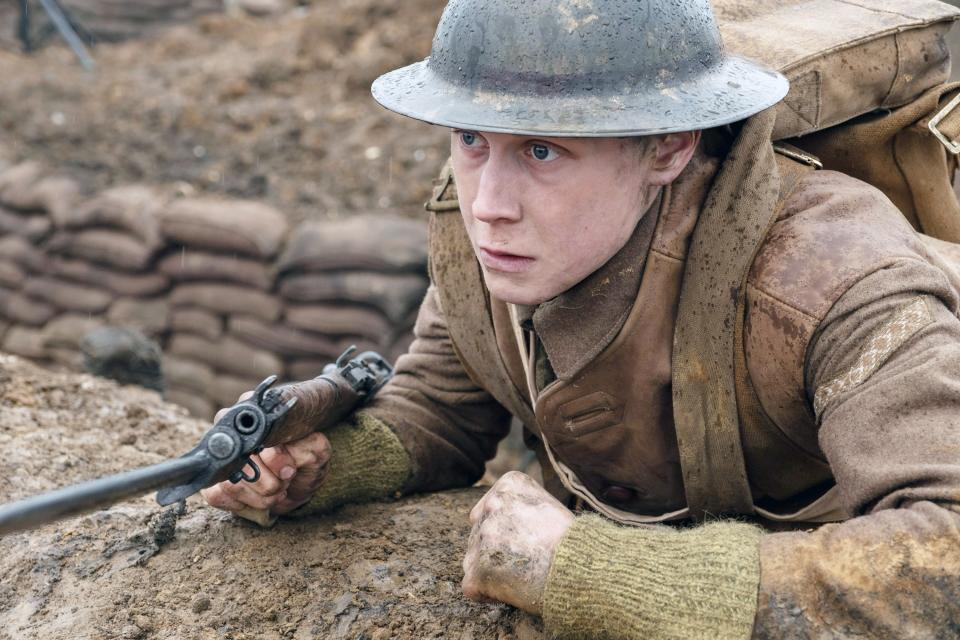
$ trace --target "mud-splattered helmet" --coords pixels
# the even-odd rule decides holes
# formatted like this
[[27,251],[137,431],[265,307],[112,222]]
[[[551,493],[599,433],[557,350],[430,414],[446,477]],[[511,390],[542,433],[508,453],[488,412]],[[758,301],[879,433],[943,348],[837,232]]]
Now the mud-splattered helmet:
[[788,82],[781,74],[726,53],[708,0],[451,0],[443,13],[433,41],[430,58],[383,75],[373,83],[374,98],[391,111],[434,124],[482,131],[557,136],[629,136],[702,129],[741,120],[777,103],[788,91]]

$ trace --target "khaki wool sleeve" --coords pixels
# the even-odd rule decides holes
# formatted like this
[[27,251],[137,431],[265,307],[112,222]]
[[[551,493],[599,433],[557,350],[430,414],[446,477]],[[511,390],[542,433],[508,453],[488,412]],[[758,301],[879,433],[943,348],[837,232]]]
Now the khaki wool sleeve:
[[677,529],[665,526],[626,527],[594,515],[578,516],[556,552],[545,592],[543,618],[549,636],[564,639],[598,638],[613,640],[663,639],[682,640],[713,638],[720,640],[742,640],[750,638],[756,608],[759,579],[759,544],[763,532],[759,527],[735,521],[720,521],[693,528]]
[[288,515],[295,516],[327,512],[344,504],[381,498],[398,493],[436,490],[473,484],[482,474],[487,460],[493,457],[497,444],[509,430],[510,415],[486,391],[475,384],[460,362],[448,333],[435,288],[431,286],[420,308],[414,331],[414,340],[408,352],[398,359],[393,377],[369,404],[344,423],[326,433],[331,442],[332,454],[327,479],[309,502]]
[[956,317],[957,295],[941,272],[923,261],[904,259],[857,282],[833,305],[809,351],[807,366],[808,395],[820,421],[819,443],[830,464],[849,520],[808,531],[766,534],[761,543],[761,581],[754,637],[765,639],[846,637],[869,638],[957,638],[960,618],[960,320]]
[[494,456],[498,443],[509,431],[511,416],[489,393],[472,380],[458,356],[449,332],[436,288],[431,285],[421,306],[414,330],[415,338],[407,353],[398,359],[394,376],[365,411],[390,427],[408,452],[411,463],[411,473],[404,487],[404,492],[431,491],[471,485],[483,475],[486,461]]

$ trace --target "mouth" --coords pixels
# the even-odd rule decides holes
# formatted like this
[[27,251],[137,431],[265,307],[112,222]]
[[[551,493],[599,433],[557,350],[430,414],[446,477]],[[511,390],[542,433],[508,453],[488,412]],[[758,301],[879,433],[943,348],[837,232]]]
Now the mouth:
[[480,246],[478,249],[480,261],[486,268],[491,270],[509,273],[518,273],[528,270],[533,264],[535,260],[534,258],[511,253],[498,251]]

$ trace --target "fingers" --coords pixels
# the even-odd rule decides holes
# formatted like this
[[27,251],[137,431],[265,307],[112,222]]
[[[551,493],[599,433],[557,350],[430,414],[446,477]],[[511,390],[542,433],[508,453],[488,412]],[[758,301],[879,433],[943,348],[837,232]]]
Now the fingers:
[[532,491],[538,494],[544,493],[543,488],[527,475],[518,471],[510,471],[499,478],[488,491],[472,509],[469,516],[469,522],[474,525],[481,520],[484,514],[488,514],[502,508],[505,497],[520,494],[527,494]]
[[210,505],[241,515],[249,509],[270,511],[273,515],[286,513],[300,506],[310,498],[325,478],[331,454],[331,445],[324,434],[316,433],[297,441],[266,449],[259,454],[251,456],[251,460],[257,464],[261,471],[260,479],[256,483],[240,482],[235,484],[226,481],[200,492]]
[[326,436],[321,433],[313,433],[299,440],[267,449],[260,454],[262,458],[271,471],[283,480],[290,480],[296,473],[315,473],[328,463],[331,453],[331,446]]
[[221,483],[201,490],[201,496],[213,507],[232,512],[237,512],[246,506],[243,503],[225,492]]
[[232,483],[228,481],[222,482],[214,486],[220,491],[212,497],[218,500],[217,504],[212,503],[205,493],[204,496],[213,506],[235,512],[244,506],[252,507],[256,509],[269,509],[286,497],[287,483],[279,478],[267,465],[260,456],[255,454],[250,459],[259,466],[261,473],[259,480],[254,483],[243,481],[236,483]]
[[298,465],[285,444],[263,450],[259,455],[265,467],[281,481],[289,481],[296,473]]

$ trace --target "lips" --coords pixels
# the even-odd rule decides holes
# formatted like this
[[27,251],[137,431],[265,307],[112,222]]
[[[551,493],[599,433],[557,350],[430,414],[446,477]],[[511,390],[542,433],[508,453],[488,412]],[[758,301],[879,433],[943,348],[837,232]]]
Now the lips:
[[519,273],[527,270],[532,267],[535,259],[530,257],[498,251],[480,246],[479,249],[479,257],[482,264],[488,269],[509,273]]

